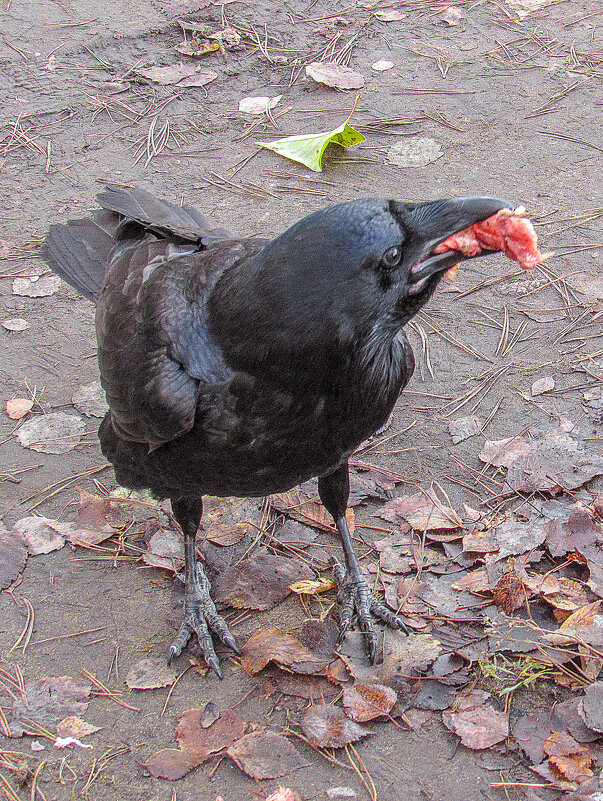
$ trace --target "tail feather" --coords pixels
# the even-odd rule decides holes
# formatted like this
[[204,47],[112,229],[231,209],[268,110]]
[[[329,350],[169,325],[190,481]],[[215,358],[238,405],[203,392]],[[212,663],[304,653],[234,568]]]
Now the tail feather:
[[115,243],[112,234],[103,226],[104,220],[99,224],[93,219],[71,220],[68,225],[51,225],[41,254],[53,271],[87,298],[96,302],[100,293],[110,252]]
[[125,189],[108,185],[97,195],[97,199],[102,208],[118,213],[123,218],[136,221],[148,229],[162,235],[174,235],[196,242],[201,241],[204,245],[209,242],[231,238],[231,234],[225,230],[213,228],[207,218],[191,206],[179,206],[158,198],[141,189]]
[[200,246],[233,238],[227,230],[212,227],[207,218],[190,206],[178,206],[157,198],[144,190],[120,188],[108,185],[97,197],[102,209],[93,212],[92,218],[69,221],[67,225],[51,225],[41,254],[53,271],[90,300],[97,302],[103,283],[106,269],[118,243],[125,244],[144,237],[145,231],[176,242],[195,242]]

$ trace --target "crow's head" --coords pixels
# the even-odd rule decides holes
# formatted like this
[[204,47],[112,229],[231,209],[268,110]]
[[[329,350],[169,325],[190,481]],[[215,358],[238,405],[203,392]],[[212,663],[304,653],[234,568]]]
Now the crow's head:
[[246,265],[244,273],[230,270],[219,292],[220,302],[215,305],[214,324],[226,338],[236,339],[248,357],[268,352],[285,354],[317,351],[334,343],[345,345],[376,335],[393,336],[430,297],[443,273],[465,257],[456,250],[432,256],[433,249],[451,235],[513,205],[487,196],[418,203],[405,203],[380,199],[362,199],[328,207],[304,218],[266,245],[258,254],[252,266]]

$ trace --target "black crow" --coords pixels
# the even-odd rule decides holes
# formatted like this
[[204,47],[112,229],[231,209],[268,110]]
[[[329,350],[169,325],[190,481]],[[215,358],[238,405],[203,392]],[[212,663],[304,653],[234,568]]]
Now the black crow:
[[361,199],[332,206],[305,217],[272,241],[240,238],[214,226],[192,207],[171,205],[143,191],[107,187],[98,197],[101,209],[88,218],[50,227],[43,256],[54,271],[95,303],[100,375],[110,408],[98,431],[103,453],[114,466],[117,481],[126,488],[149,488],[157,497],[170,499],[173,513],[183,531],[185,551],[185,619],[170,649],[169,659],[179,655],[195,631],[209,665],[221,676],[211,632],[239,654],[235,640],[210,598],[210,585],[194,548],[203,508],[202,495],[261,496],[284,491],[317,475],[320,499],[333,518],[343,542],[345,566],[334,564],[341,600],[340,629],[342,637],[356,614],[365,637],[369,656],[374,661],[376,641],[372,617],[404,631],[403,621],[373,596],[361,572],[345,518],[349,490],[348,459],[355,449],[384,424],[414,369],[413,352],[401,328],[429,300],[445,270],[464,257],[457,250],[435,255],[431,251],[447,237],[512,205],[486,196],[408,204],[384,199]]

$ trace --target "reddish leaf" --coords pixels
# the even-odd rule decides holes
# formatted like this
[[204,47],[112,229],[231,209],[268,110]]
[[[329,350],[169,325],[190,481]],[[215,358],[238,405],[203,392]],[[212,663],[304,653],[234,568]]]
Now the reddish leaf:
[[285,558],[271,554],[264,548],[259,548],[250,557],[227,569],[213,584],[212,595],[216,603],[228,604],[237,608],[245,608],[263,610],[270,609],[285,598],[291,592],[290,585],[296,582],[313,578],[314,574],[308,566],[298,560]]
[[90,691],[90,685],[68,676],[59,677],[43,677],[27,684],[22,698],[14,702],[10,727],[12,736],[19,737],[24,733],[32,729],[31,722],[36,723],[53,730],[60,721],[71,715],[80,715],[87,710]]
[[97,544],[112,536],[121,524],[119,505],[112,501],[110,496],[98,496],[90,493],[78,487],[80,507],[75,527],[75,531],[66,533],[66,537],[72,544]]
[[213,524],[205,533],[205,538],[218,545],[226,547],[240,542],[252,525],[248,523],[235,523],[233,524]]
[[458,735],[465,746],[476,750],[488,748],[495,744],[503,741],[509,735],[508,716],[486,704],[467,706],[457,711],[444,712],[442,718],[445,726]]
[[150,566],[158,567],[170,570],[174,572],[179,572],[184,565],[184,550],[183,539],[180,533],[173,530],[160,528],[157,532],[152,535],[148,542],[146,551],[142,555],[143,561]]
[[433,490],[419,493],[394,499],[380,509],[378,516],[388,521],[395,523],[401,518],[409,523],[413,529],[422,531],[444,529],[453,529],[462,527],[462,522],[454,510],[438,499]]
[[[38,517],[33,516],[20,519],[14,524],[13,531],[17,532],[27,544],[28,553],[33,556],[47,553],[62,548],[65,543],[65,538],[60,532],[60,524],[56,521],[43,517]],[[72,524],[63,524],[63,526],[67,525],[71,530]]]
[[[518,571],[514,559],[510,559],[506,566],[502,576],[493,588],[493,597],[494,603],[508,615],[525,604],[530,594],[522,577]],[[524,575],[526,571],[521,571]]]
[[290,666],[296,663],[308,663],[318,666],[324,665],[324,660],[317,656],[295,636],[283,630],[273,629],[263,629],[253,634],[242,648],[241,666],[248,674],[254,674],[260,671],[271,661],[286,666]]
[[145,766],[153,776],[174,781],[180,778],[214,754],[226,749],[243,736],[246,725],[233,710],[225,710],[214,723],[208,727],[203,726],[204,711],[193,707],[182,714],[175,730],[180,749],[168,748],[155,753],[148,761]]
[[367,736],[370,732],[348,718],[340,707],[332,706],[317,706],[313,705],[305,713],[301,722],[303,732],[312,746],[318,748],[328,747],[333,748],[338,748]]
[[[333,519],[317,498],[302,491],[298,490],[269,496],[269,504],[278,511],[298,521],[324,531],[332,532],[336,531]],[[346,517],[351,532],[353,532],[355,520],[353,509],[347,508]]]
[[457,444],[479,433],[482,425],[480,419],[475,415],[470,415],[450,422],[448,425],[448,430],[451,436],[453,444]]
[[551,771],[565,781],[583,783],[594,775],[590,767],[597,756],[592,750],[583,745],[579,744],[566,732],[555,732],[544,742],[544,751],[549,757],[549,764]]
[[504,467],[508,468],[513,461],[521,456],[524,456],[530,453],[530,446],[528,442],[525,438],[517,436],[496,441],[487,440],[478,456],[480,460],[488,464],[498,467]]
[[69,716],[58,723],[56,727],[56,733],[58,737],[69,737],[78,738],[86,737],[99,731],[100,727],[94,725],[87,722],[76,716]]
[[235,744],[228,748],[227,754],[245,773],[257,780],[279,778],[308,765],[294,746],[283,735],[267,732],[252,732],[239,739]]
[[344,688],[343,697],[343,705],[349,718],[357,722],[366,722],[389,713],[397,699],[397,693],[392,689],[384,685],[355,683],[356,684]]

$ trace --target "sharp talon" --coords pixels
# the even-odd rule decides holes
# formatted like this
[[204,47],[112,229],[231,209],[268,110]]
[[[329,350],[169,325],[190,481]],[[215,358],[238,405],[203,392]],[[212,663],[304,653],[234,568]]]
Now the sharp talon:
[[178,656],[178,654],[177,649],[172,646],[171,646],[168,653],[167,660],[167,665],[170,666],[174,658]]
[[204,656],[209,666],[214,672],[221,681],[223,678],[223,674],[220,667],[219,661],[214,653],[214,655]]

